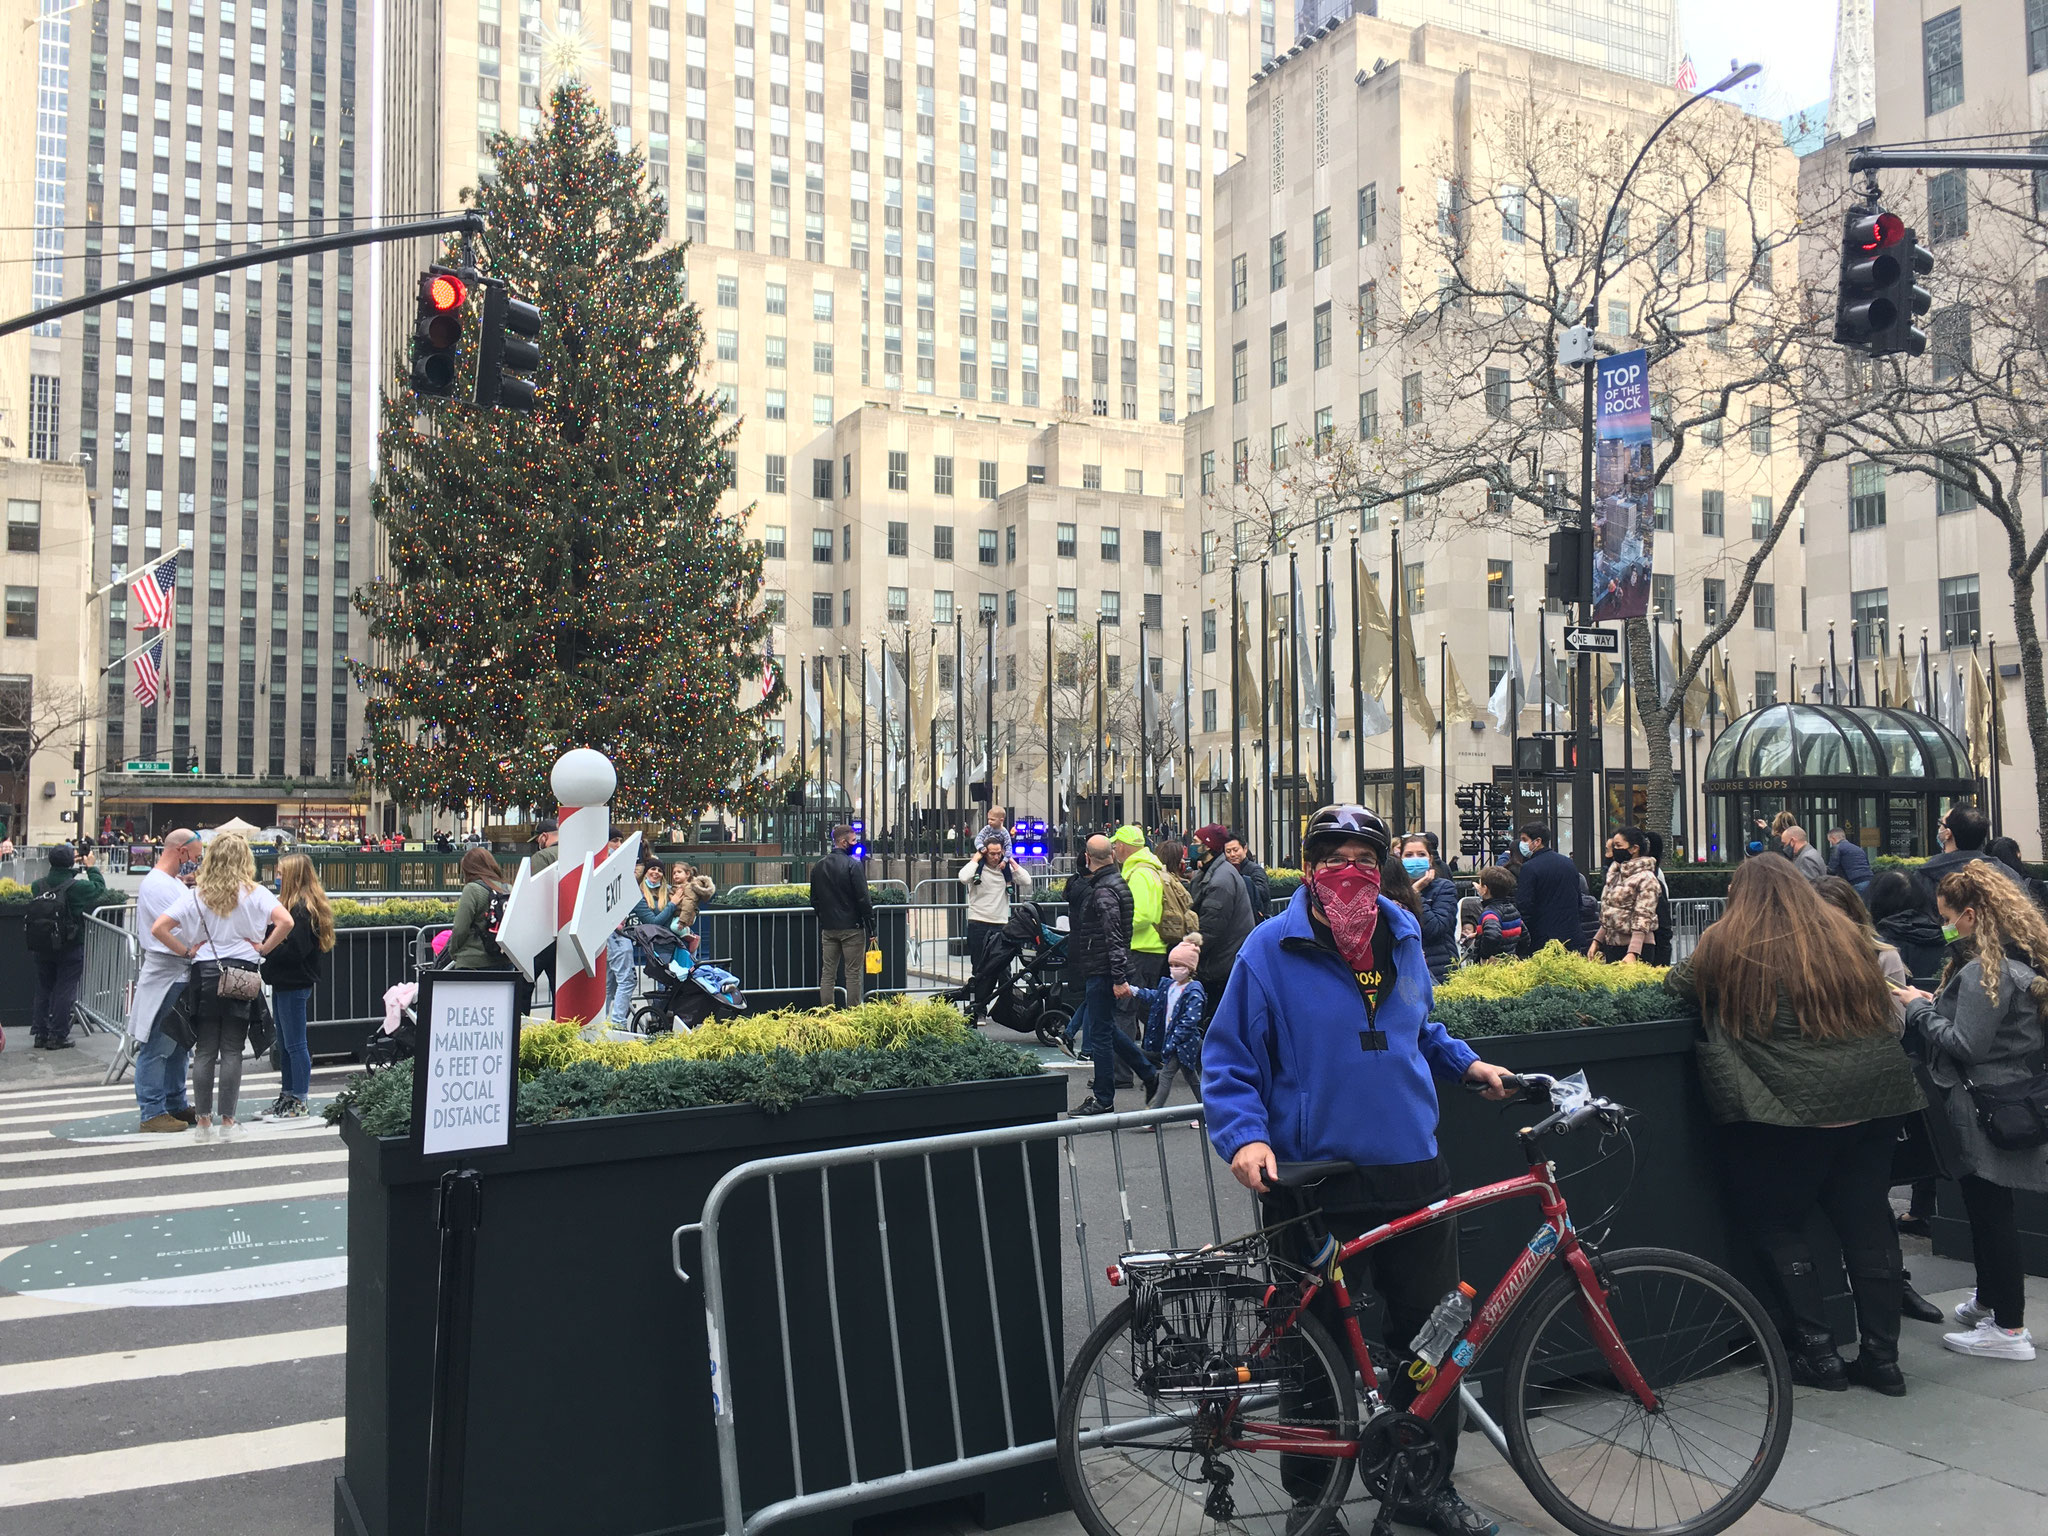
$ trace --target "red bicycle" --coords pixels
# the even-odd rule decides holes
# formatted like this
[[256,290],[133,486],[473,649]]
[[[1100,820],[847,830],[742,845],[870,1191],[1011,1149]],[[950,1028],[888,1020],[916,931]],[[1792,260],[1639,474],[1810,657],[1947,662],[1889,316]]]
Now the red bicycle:
[[[1449,1473],[1430,1421],[1457,1408],[1459,1381],[1518,1313],[1506,1363],[1503,1426],[1515,1470],[1545,1509],[1577,1536],[1703,1536],[1724,1530],[1756,1503],[1776,1472],[1790,1432],[1793,1382],[1781,1337],[1754,1296],[1727,1272],[1691,1254],[1649,1247],[1600,1252],[1574,1228],[1555,1166],[1539,1151],[1543,1139],[1587,1126],[1625,1137],[1628,1110],[1591,1094],[1583,1079],[1528,1074],[1511,1082],[1551,1113],[1519,1133],[1529,1172],[1448,1198],[1340,1244],[1308,1223],[1315,1257],[1301,1266],[1278,1256],[1292,1222],[1207,1249],[1125,1255],[1110,1277],[1131,1292],[1088,1336],[1065,1382],[1057,1427],[1059,1466],[1089,1536],[1167,1536],[1212,1531],[1314,1536],[1332,1521],[1356,1470],[1382,1506],[1374,1536],[1390,1532],[1394,1506],[1433,1495]],[[1540,1205],[1541,1225],[1438,1366],[1410,1368],[1422,1388],[1405,1410],[1386,1402],[1343,1266],[1379,1244],[1462,1213],[1527,1197]],[[1348,1162],[1280,1164],[1280,1185],[1304,1189],[1353,1169]],[[1341,1319],[1344,1351],[1308,1305],[1326,1288]]]

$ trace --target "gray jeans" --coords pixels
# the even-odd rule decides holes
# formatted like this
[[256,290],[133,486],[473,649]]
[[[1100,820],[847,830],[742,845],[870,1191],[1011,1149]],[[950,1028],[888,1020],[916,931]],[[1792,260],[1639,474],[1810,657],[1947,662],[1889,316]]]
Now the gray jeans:
[[866,934],[863,928],[849,929],[821,929],[821,955],[820,994],[821,1006],[832,1007],[835,1002],[835,986],[842,968],[845,978],[846,1005],[852,1007],[861,1004],[865,972]]
[[194,1021],[195,1043],[192,1065],[191,1099],[196,1114],[211,1117],[214,1112],[215,1070],[218,1062],[219,1116],[232,1119],[236,1114],[247,1033],[247,1017],[217,1012],[203,1015]]

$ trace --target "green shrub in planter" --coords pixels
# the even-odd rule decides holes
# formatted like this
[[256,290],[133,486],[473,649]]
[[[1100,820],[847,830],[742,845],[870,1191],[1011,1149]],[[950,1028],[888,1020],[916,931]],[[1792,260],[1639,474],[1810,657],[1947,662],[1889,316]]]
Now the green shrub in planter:
[[[8,878],[0,878],[0,909],[5,909],[25,906],[32,898],[32,886]],[[107,906],[126,905],[131,898],[127,895],[110,889],[98,905]]]
[[[753,887],[745,890],[718,893],[703,905],[709,910],[745,910],[775,908],[807,908],[811,904],[808,882]],[[871,896],[875,905],[903,905],[907,902],[890,887],[871,887]]]
[[1692,1011],[1689,1002],[1656,985],[1603,990],[1583,990],[1569,987],[1543,986],[1506,998],[1464,997],[1439,1000],[1433,1015],[1453,1036],[1465,1039],[1542,1033],[1636,1023],[1686,1016]]
[[1301,884],[1303,877],[1301,871],[1285,867],[1275,867],[1268,870],[1269,895],[1272,900],[1290,899]]
[[336,928],[362,928],[404,926],[427,927],[452,923],[457,904],[455,899],[423,898],[394,898],[379,902],[365,902],[337,895],[331,901]]
[[[585,1040],[574,1025],[535,1025],[522,1031],[518,1120],[525,1126],[558,1120],[729,1104],[749,1104],[774,1112],[787,1111],[805,1098],[1030,1076],[1043,1072],[1040,1061],[1020,1049],[995,1043],[961,1023],[957,1010],[943,1004],[874,1003],[840,1014],[818,1011],[772,1014],[737,1020],[641,1042]],[[412,1099],[411,1062],[353,1079],[324,1113],[333,1122],[353,1107],[366,1130],[378,1136],[402,1135],[409,1128]]]

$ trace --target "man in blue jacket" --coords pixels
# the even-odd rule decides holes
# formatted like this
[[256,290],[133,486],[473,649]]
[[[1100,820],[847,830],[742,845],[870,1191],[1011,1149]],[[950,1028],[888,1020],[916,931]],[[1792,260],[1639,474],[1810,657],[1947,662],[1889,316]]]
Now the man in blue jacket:
[[[1241,1183],[1257,1192],[1269,1191],[1278,1163],[1343,1159],[1356,1171],[1323,1181],[1313,1192],[1325,1224],[1340,1242],[1451,1193],[1450,1172],[1436,1145],[1436,1077],[1473,1083],[1493,1098],[1505,1098],[1504,1074],[1430,1020],[1434,992],[1414,911],[1380,893],[1390,838],[1382,818],[1360,806],[1338,806],[1315,812],[1303,842],[1304,883],[1282,914],[1256,929],[1243,946],[1203,1046],[1203,1094],[1211,1143]],[[1386,1342],[1402,1363],[1384,1383],[1396,1406],[1405,1406],[1418,1389],[1405,1370],[1410,1343],[1458,1279],[1457,1225],[1447,1220],[1374,1249],[1346,1277],[1377,1290],[1384,1304]],[[1448,1483],[1431,1499],[1396,1513],[1442,1536],[1491,1536],[1498,1526],[1465,1502]],[[1458,1413],[1451,1411],[1436,1423],[1449,1457],[1455,1458]],[[1293,1214],[1282,1201],[1270,1201],[1269,1222]],[[1316,1306],[1335,1308],[1326,1292]]]
[[1847,880],[1861,896],[1866,894],[1872,878],[1872,870],[1868,852],[1850,836],[1846,828],[1836,827],[1828,831],[1829,850],[1826,859],[1827,872]]

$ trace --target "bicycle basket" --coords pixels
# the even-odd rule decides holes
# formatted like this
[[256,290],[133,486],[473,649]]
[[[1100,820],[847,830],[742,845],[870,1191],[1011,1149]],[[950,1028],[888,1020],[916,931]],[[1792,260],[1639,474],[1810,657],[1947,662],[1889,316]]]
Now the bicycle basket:
[[1273,1348],[1273,1327],[1290,1313],[1291,1288],[1267,1278],[1273,1262],[1263,1243],[1251,1242],[1228,1247],[1176,1252],[1125,1254],[1118,1268],[1134,1302],[1131,1332],[1133,1377],[1153,1397],[1209,1397],[1253,1388],[1285,1390],[1302,1365],[1297,1348]]

